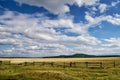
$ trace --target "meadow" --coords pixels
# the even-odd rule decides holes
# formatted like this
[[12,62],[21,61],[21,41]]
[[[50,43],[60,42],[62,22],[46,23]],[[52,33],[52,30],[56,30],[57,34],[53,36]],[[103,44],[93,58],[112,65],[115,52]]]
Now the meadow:
[[118,57],[110,57],[106,58],[0,58],[0,80],[120,80],[120,58]]

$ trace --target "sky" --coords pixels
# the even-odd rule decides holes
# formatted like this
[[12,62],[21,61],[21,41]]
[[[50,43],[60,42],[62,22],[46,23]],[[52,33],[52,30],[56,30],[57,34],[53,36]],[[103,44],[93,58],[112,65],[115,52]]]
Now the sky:
[[71,55],[77,53],[82,53],[92,55],[120,55],[120,0],[0,0],[0,57],[41,57],[48,56],[67,55]]

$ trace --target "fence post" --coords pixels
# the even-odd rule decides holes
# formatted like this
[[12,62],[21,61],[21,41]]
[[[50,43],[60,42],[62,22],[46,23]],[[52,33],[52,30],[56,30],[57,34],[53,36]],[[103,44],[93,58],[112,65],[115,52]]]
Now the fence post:
[[72,66],[72,62],[71,61],[69,65],[70,65],[71,68]]
[[65,67],[65,62],[64,62],[63,66],[65,69],[66,65]]
[[113,66],[115,69],[116,65],[115,61],[113,61],[113,62]]
[[52,62],[50,63],[52,67],[54,66],[54,62]]
[[87,69],[88,67],[88,62],[85,62],[86,66]]
[[8,61],[8,65],[11,65],[11,61]]
[[100,64],[100,68],[104,67],[103,66],[101,61]]
[[27,62],[24,62],[24,66],[27,66]]
[[32,62],[33,67],[35,64],[35,62]]
[[0,61],[0,65],[2,65],[2,61]]

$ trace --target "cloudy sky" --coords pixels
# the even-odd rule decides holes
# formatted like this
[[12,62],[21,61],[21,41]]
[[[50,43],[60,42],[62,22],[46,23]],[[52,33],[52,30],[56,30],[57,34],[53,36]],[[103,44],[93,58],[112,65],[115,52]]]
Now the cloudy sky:
[[37,57],[63,55],[63,54],[68,55],[70,55],[76,53],[81,53],[99,55],[116,55],[114,54],[120,55],[120,0],[0,0],[0,57]]

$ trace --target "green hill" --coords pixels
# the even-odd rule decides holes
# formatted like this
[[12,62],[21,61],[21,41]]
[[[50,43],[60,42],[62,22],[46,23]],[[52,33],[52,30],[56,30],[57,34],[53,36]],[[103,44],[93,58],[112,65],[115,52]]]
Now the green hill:
[[97,57],[95,55],[91,55],[79,53],[71,55],[64,55],[54,56],[44,57],[47,58],[81,58],[79,57],[83,58],[87,57],[85,58],[90,57]]
[[120,55],[91,55],[80,53],[76,53],[78,54],[69,55],[65,55],[53,56],[43,57],[46,58],[87,58],[100,57],[120,57]]

